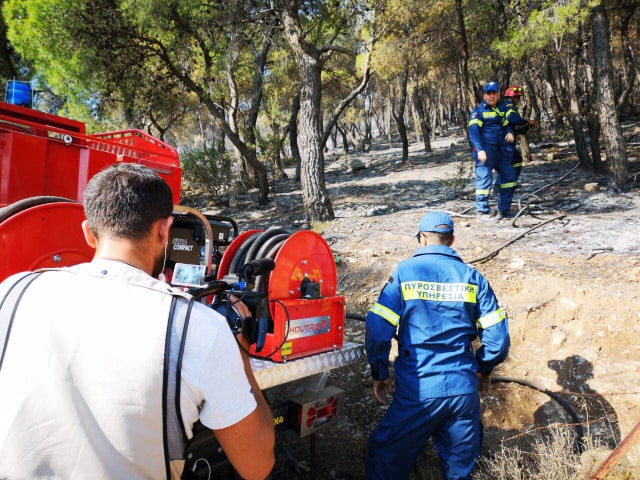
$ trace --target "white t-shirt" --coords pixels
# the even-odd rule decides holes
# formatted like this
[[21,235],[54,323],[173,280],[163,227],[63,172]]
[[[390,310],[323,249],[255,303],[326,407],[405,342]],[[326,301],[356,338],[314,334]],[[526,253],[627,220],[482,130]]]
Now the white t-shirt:
[[[175,402],[175,368],[187,307],[184,294],[124,263],[103,259],[60,271],[44,272],[26,289],[12,322],[0,375],[0,478],[166,478],[163,432],[163,409],[171,413],[172,405],[163,405],[163,386],[168,389],[167,404]],[[257,407],[244,370],[238,347],[223,317],[196,301],[190,314],[181,367],[180,412],[187,437],[191,437],[193,424],[198,420],[211,429],[225,428],[243,419]],[[170,460],[176,459],[181,452],[174,442],[181,436],[177,417],[169,413],[167,440]],[[166,335],[172,299],[177,296],[173,331]],[[171,338],[171,356],[165,364],[165,342]],[[9,278],[0,287],[0,301],[11,282]]]

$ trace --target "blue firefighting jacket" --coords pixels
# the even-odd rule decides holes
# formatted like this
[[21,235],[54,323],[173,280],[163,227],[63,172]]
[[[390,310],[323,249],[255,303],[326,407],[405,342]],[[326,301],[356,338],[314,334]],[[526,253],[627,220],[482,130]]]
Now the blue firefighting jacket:
[[504,117],[514,129],[514,133],[525,133],[528,128],[528,120],[521,117],[517,111],[515,110],[515,106],[511,98],[507,97],[503,101],[498,104],[498,109],[503,113]]
[[[389,377],[389,356],[392,339],[397,330],[398,354],[394,367],[396,376],[394,397],[412,402],[427,398],[442,397],[477,392],[477,371],[487,374],[507,357],[510,342],[507,318],[486,279],[477,271],[463,262],[452,248],[441,245],[429,245],[419,249],[412,257],[401,262],[385,285],[377,301],[367,314],[365,347],[373,378],[383,380]],[[479,336],[482,344],[474,353],[471,342]]]
[[513,126],[511,126],[498,106],[492,108],[483,100],[470,114],[468,129],[469,140],[475,151],[486,150],[485,146],[491,146],[495,147],[501,145],[507,133],[514,133]]

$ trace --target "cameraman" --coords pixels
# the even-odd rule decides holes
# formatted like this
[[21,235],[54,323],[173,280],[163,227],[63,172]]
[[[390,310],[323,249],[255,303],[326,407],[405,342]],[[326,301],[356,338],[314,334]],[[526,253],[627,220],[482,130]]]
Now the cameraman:
[[[157,479],[170,477],[170,461],[182,459],[186,439],[193,437],[192,427],[197,420],[214,431],[220,445],[238,473],[248,479],[266,478],[274,464],[273,417],[252,373],[247,355],[239,349],[224,318],[198,302],[189,303],[190,297],[155,278],[162,272],[172,221],[172,196],[169,187],[151,168],[127,163],[110,166],[91,179],[84,194],[85,220],[81,226],[88,244],[97,249],[92,262],[42,273],[14,275],[0,285],[0,320],[9,313],[6,331],[0,331],[2,351],[0,371],[0,478],[70,478]],[[241,314],[248,315],[248,309],[240,304],[236,305]]]

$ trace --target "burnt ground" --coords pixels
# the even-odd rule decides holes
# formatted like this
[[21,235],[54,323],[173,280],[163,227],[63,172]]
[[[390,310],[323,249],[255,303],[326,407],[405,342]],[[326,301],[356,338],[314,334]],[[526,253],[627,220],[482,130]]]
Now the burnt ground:
[[[337,261],[339,293],[347,299],[346,339],[363,343],[364,323],[351,317],[364,316],[396,263],[412,254],[416,246],[413,235],[421,215],[438,208],[455,214],[456,240],[454,247],[465,261],[471,262],[487,277],[509,317],[512,343],[509,359],[494,374],[512,378],[555,393],[577,414],[587,437],[612,449],[640,420],[640,345],[640,190],[637,183],[625,194],[608,193],[606,177],[578,168],[573,146],[554,142],[532,147],[533,160],[524,167],[513,208],[523,212],[515,221],[481,225],[474,218],[472,164],[464,138],[454,135],[433,141],[434,152],[426,155],[417,144],[411,146],[409,163],[400,163],[400,150],[383,144],[363,154],[328,153],[326,180],[336,217],[334,221],[311,226],[325,237]],[[313,457],[309,439],[289,443],[300,470],[289,468],[282,478],[362,479],[366,439],[385,411],[373,398],[367,364],[363,363],[333,371],[329,383],[345,390],[344,412],[339,422],[318,433]],[[500,382],[482,399],[486,436],[484,458],[488,458],[502,444],[508,449],[527,448],[551,432],[549,423],[564,425],[575,423],[559,403],[532,387]],[[266,207],[255,206],[255,191],[239,196],[238,208],[207,209],[204,199],[197,203],[202,210],[232,217],[238,222],[241,231],[278,225],[295,229],[310,228],[304,221],[300,188],[292,179],[272,180],[273,197]],[[630,172],[640,172],[640,126],[626,125]],[[415,478],[439,478],[437,455],[428,447]],[[635,445],[620,463],[628,478],[640,478],[640,445]],[[600,464],[608,452],[605,448],[591,461]]]

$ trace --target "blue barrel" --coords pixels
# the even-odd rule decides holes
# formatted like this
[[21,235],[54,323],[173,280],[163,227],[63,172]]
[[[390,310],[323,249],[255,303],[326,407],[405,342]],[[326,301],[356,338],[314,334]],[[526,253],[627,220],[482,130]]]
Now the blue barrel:
[[13,80],[9,80],[7,83],[6,98],[6,102],[16,105],[27,107],[31,107],[31,88],[29,83]]

